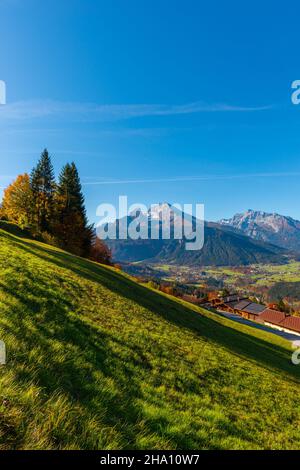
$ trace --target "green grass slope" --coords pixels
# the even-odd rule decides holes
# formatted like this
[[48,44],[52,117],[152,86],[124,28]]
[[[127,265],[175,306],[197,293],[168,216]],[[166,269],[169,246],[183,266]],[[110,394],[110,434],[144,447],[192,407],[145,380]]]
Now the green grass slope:
[[0,230],[0,336],[7,344],[7,365],[0,367],[0,449],[215,449],[298,448],[300,443],[299,368],[291,365],[289,345],[273,336],[235,323],[145,288],[111,268],[102,267],[38,242],[22,237],[19,232]]

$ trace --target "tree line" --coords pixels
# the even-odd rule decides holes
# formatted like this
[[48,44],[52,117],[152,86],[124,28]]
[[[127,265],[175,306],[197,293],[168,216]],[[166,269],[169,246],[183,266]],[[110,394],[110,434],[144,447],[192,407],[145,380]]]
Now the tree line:
[[79,174],[74,162],[65,164],[56,183],[52,161],[46,148],[42,153],[37,164],[30,175],[26,173],[18,176],[15,181],[5,189],[0,210],[0,217],[29,230],[34,237],[40,238],[44,241],[75,254],[108,264],[110,263],[110,252],[104,243],[95,236],[94,226],[88,222]]

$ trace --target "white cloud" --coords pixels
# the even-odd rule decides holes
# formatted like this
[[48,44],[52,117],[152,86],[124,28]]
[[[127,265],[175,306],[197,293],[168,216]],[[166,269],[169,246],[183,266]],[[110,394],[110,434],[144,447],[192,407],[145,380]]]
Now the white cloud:
[[0,121],[20,121],[48,118],[52,118],[64,120],[87,121],[115,121],[133,118],[151,116],[163,116],[180,115],[213,112],[246,112],[261,111],[271,109],[273,106],[256,106],[258,107],[237,106],[226,104],[207,104],[200,102],[189,103],[180,105],[146,104],[117,104],[101,105],[90,103],[77,103],[46,100],[44,101],[22,101],[8,104],[0,108]]

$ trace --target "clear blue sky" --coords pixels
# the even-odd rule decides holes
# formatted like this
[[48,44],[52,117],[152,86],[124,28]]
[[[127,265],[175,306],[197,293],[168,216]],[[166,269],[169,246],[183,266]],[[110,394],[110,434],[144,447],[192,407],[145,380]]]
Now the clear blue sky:
[[130,202],[154,203],[161,201],[205,204],[207,219],[216,220],[250,208],[282,213],[300,219],[299,197],[300,193],[300,108],[291,104],[291,82],[300,78],[299,38],[300,34],[300,2],[242,1],[137,0],[0,0],[0,78],[7,83],[7,105],[0,108],[0,186],[4,188],[18,173],[30,171],[44,146],[49,148],[57,174],[64,161],[75,160],[80,170],[90,219],[94,221],[96,208],[101,202],[115,203],[119,194],[127,194]]

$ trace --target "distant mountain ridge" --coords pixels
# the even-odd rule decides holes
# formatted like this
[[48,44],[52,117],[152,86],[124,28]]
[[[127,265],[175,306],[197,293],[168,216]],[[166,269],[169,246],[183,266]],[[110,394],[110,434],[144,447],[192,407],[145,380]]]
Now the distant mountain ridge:
[[225,227],[234,229],[254,239],[274,244],[288,250],[300,252],[300,221],[294,219],[290,217],[281,215],[276,213],[269,213],[261,211],[256,211],[250,209],[244,213],[234,215],[232,218],[219,220],[219,224]]
[[[274,245],[253,239],[241,233],[237,233],[229,228],[223,226],[219,224],[206,222],[204,228],[204,246],[201,250],[193,251],[187,251],[185,248],[185,240],[178,240],[174,239],[166,240],[160,238],[155,240],[149,239],[145,240],[141,239],[137,240],[107,240],[106,242],[111,249],[115,261],[122,262],[133,262],[142,261],[156,263],[179,264],[189,266],[202,266],[206,265],[229,266],[246,265],[260,263],[282,263],[286,262],[287,256],[286,250]],[[133,220],[133,216],[127,217],[127,223]],[[170,225],[174,224],[173,218]],[[119,226],[119,220],[115,223]],[[191,220],[191,226],[194,220]]]

